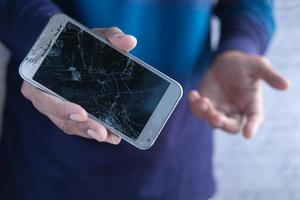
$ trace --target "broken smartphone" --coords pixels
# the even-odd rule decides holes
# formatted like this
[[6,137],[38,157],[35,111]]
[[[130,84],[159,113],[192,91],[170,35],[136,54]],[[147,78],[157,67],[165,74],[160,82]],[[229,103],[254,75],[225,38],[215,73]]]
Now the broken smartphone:
[[63,14],[59,14],[53,16],[28,54],[21,64],[19,71],[23,79],[46,92],[64,100],[76,103],[83,107],[89,113],[89,117],[97,121],[102,124],[108,129],[133,145],[141,149],[147,149],[151,147],[180,99],[183,93],[181,85],[170,78],[137,58],[128,53],[114,47],[104,38],[90,30],[73,19]]

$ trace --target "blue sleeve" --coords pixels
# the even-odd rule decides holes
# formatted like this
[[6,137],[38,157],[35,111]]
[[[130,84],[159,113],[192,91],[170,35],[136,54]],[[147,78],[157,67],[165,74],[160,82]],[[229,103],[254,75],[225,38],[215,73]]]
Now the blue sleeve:
[[50,17],[55,14],[60,12],[59,8],[50,0],[0,0],[0,41],[6,45],[15,56],[22,59],[27,53],[48,21]]
[[251,54],[264,54],[273,35],[275,28],[275,22],[273,14],[273,0],[220,0],[215,10],[216,15],[220,18],[221,24],[221,37],[219,45],[218,54],[227,50],[239,50]]

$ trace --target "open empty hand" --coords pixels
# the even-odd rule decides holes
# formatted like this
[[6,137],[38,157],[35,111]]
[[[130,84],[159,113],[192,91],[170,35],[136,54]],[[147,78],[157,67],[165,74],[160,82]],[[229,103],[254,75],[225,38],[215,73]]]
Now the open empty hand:
[[263,111],[263,100],[261,88],[261,80],[266,82],[275,89],[285,90],[289,87],[289,82],[275,71],[267,59],[263,57],[250,55],[237,51],[228,51],[216,57],[216,58],[211,68],[204,77],[200,90],[194,90],[190,92],[189,97],[190,105],[193,112],[198,117],[206,119],[213,127],[222,129],[230,133],[237,133],[242,131],[245,138],[250,138],[255,134],[262,123],[264,118]]

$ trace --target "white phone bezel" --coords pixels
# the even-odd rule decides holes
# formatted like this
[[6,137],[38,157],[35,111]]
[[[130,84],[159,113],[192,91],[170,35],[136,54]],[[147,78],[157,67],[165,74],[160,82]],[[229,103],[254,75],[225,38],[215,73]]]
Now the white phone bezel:
[[111,127],[109,127],[94,116],[90,115],[89,116],[105,126],[111,131],[120,136],[120,137],[136,147],[140,149],[149,149],[154,143],[165,124],[181,98],[183,93],[182,87],[179,83],[132,55],[112,46],[107,40],[65,14],[58,14],[51,17],[47,25],[21,64],[19,70],[19,72],[22,78],[30,83],[46,92],[58,97],[59,98],[67,101],[67,100],[32,79],[33,77],[53,45],[64,28],[67,22],[71,22],[96,38],[133,60],[154,73],[170,83],[168,88],[148,121],[137,139],[133,139]]

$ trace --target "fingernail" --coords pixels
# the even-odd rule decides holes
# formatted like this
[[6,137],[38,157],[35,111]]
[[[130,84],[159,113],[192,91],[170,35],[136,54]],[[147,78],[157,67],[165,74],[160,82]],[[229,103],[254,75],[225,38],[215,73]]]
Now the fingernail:
[[88,129],[86,132],[87,134],[93,138],[98,141],[103,142],[103,141],[99,134],[93,130],[92,129]]
[[94,130],[90,129],[89,128],[86,132],[88,135],[97,140],[98,137],[96,132]]
[[119,141],[117,137],[115,135],[112,139],[113,144],[117,145]]
[[118,38],[118,39],[123,37],[125,34],[123,33],[117,33],[113,35],[113,37]]
[[254,127],[253,129],[249,131],[249,135],[248,139],[250,139],[255,136],[257,132],[259,127]]
[[85,120],[81,115],[77,114],[71,114],[69,118],[72,120],[77,122],[81,122]]

